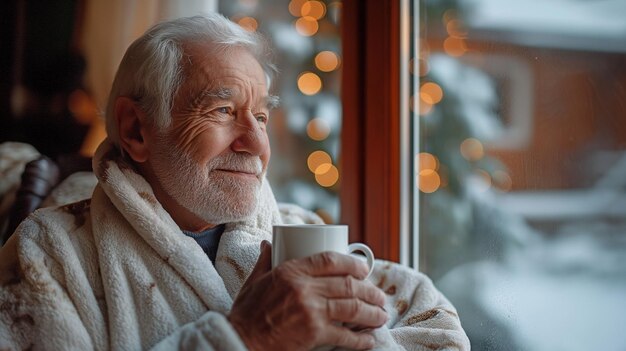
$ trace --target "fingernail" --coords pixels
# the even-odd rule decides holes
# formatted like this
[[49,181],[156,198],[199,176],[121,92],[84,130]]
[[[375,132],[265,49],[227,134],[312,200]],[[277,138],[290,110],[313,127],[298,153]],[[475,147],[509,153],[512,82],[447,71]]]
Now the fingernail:
[[386,323],[390,320],[390,316],[388,312],[387,312],[385,308],[381,307],[381,308],[385,314],[386,318],[385,323]]

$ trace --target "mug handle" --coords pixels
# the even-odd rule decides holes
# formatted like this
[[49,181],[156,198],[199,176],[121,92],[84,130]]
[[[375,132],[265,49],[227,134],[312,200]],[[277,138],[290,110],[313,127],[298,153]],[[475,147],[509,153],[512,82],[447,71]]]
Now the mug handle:
[[365,254],[367,261],[368,266],[370,267],[369,272],[365,279],[369,278],[369,277],[373,271],[374,267],[374,255],[371,249],[366,245],[362,243],[353,243],[348,246],[348,253],[350,254],[354,252],[359,251]]

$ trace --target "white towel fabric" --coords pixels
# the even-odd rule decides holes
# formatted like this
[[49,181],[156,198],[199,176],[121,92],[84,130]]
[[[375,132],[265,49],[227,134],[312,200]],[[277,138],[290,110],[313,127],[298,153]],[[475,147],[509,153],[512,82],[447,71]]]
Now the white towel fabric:
[[[246,350],[245,346],[226,318],[234,299],[256,262],[262,240],[271,240],[271,225],[282,222],[281,214],[269,186],[265,180],[256,215],[247,221],[227,224],[219,245],[215,267],[193,239],[186,236],[157,201],[150,186],[128,163],[124,162],[115,148],[105,141],[94,158],[94,170],[99,181],[91,199],[63,206],[39,210],[24,221],[0,253],[0,349],[18,350],[28,348],[57,350],[162,349]],[[469,344],[453,307],[421,273],[389,262],[379,261],[371,279],[387,293],[387,308],[392,317],[387,325],[373,332],[378,341],[377,349],[431,350],[436,349],[469,350]],[[294,207],[287,207],[286,218],[295,222]]]
[[42,203],[41,207],[55,207],[91,198],[98,181],[94,174],[91,172],[77,172],[70,175],[54,188]]

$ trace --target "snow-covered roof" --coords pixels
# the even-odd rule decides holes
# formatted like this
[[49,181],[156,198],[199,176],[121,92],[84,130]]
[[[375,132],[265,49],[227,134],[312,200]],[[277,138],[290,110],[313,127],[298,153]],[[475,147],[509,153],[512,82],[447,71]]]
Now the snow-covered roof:
[[467,7],[465,21],[473,36],[477,35],[487,37],[491,40],[505,41],[530,46],[609,52],[626,52],[626,0],[462,0],[460,4]]

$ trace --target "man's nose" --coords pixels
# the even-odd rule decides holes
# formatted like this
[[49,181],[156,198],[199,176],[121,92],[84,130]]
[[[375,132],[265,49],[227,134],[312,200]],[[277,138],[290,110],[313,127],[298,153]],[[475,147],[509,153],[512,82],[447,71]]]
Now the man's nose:
[[266,150],[268,142],[266,134],[260,123],[252,113],[250,110],[242,110],[237,113],[236,119],[237,129],[237,136],[231,146],[234,152],[245,152],[254,155],[262,155]]

